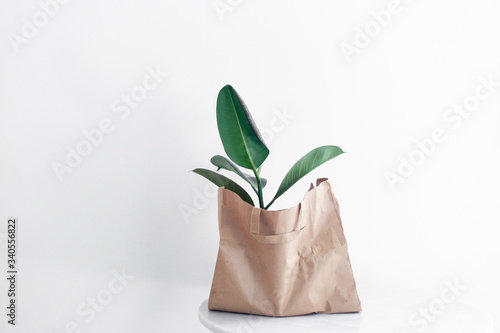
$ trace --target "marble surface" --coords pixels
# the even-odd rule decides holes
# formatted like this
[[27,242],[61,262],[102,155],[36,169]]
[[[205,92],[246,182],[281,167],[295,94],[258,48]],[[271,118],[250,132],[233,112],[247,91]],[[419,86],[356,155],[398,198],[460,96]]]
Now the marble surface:
[[361,295],[363,308],[362,313],[336,314],[313,314],[302,316],[278,318],[207,310],[208,301],[204,301],[199,307],[199,318],[202,324],[211,331],[217,333],[255,332],[264,333],[271,332],[275,333],[280,332],[294,333],[299,332],[328,332],[351,333],[405,333],[420,332],[489,333],[494,332],[494,326],[492,318],[484,311],[478,308],[461,302],[457,297],[451,301],[453,294],[447,295],[446,302],[441,299],[441,295],[424,294],[408,291],[386,291],[378,290],[374,292],[366,292]]

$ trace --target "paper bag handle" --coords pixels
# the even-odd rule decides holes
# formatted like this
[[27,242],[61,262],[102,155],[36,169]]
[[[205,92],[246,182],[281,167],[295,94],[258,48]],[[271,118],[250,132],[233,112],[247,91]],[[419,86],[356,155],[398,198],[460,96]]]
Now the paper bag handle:
[[306,226],[302,226],[302,211],[299,205],[299,215],[295,230],[287,233],[272,235],[260,235],[260,217],[261,209],[254,207],[251,213],[250,228],[250,232],[253,237],[257,240],[262,243],[269,244],[277,244],[289,242],[294,240],[298,237],[300,233]]

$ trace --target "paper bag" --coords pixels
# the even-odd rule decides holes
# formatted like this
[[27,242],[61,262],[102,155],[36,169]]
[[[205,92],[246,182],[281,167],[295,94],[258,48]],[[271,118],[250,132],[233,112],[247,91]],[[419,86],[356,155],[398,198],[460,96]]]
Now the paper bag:
[[316,188],[312,188],[298,205],[288,209],[276,211],[269,211],[254,207],[240,199],[238,195],[222,187],[218,190],[218,204],[220,243],[218,256],[208,305],[208,309],[271,316],[290,316],[314,313],[340,313],[362,311],[349,258],[337,201],[334,196],[329,181],[325,179],[318,179]]

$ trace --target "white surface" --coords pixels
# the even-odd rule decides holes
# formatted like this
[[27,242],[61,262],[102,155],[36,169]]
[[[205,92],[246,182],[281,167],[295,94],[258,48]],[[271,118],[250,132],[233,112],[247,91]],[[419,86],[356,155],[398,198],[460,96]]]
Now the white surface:
[[[494,326],[493,320],[486,312],[473,306],[459,302],[452,304],[446,304],[439,316],[435,316],[432,322],[428,321],[427,326],[422,323],[425,317],[414,317],[414,311],[433,298],[432,294],[420,294],[413,291],[393,290],[374,290],[370,292],[364,291],[363,311],[359,313],[335,314],[313,314],[302,316],[275,318],[262,316],[208,310],[208,300],[204,301],[199,307],[199,319],[212,332],[221,333],[256,332],[262,333],[281,332],[297,333],[304,332],[373,333],[402,332],[424,332],[489,333],[493,332]],[[410,324],[410,318],[414,318],[418,324],[414,325]],[[429,311],[430,318],[434,317]]]
[[[450,108],[474,95],[480,78],[491,74],[500,81],[500,2],[492,0],[401,1],[402,11],[347,63],[339,45],[353,42],[357,32],[373,22],[372,12],[386,9],[390,1],[221,1],[232,4],[221,21],[214,7],[215,0],[69,1],[16,52],[9,41],[9,33],[21,34],[26,21],[40,16],[40,0],[0,1],[0,276],[5,276],[5,221],[10,215],[19,217],[19,326],[10,328],[0,310],[0,332],[64,332],[67,321],[83,322],[82,333],[205,332],[196,315],[201,302],[208,297],[218,246],[216,200],[206,180],[187,171],[199,167],[211,168],[210,157],[224,153],[217,132],[215,113],[216,94],[224,84],[231,83],[245,100],[258,126],[265,131],[271,153],[261,173],[269,180],[264,199],[269,201],[289,167],[312,147],[334,143],[349,152],[308,175],[275,203],[277,209],[296,204],[308,189],[308,183],[321,176],[330,178],[339,203],[356,281],[372,288],[401,288],[438,297],[446,279],[457,279],[467,287],[458,300],[484,310],[497,322],[500,311],[499,229],[500,215],[500,87],[455,127],[443,119]],[[407,158],[417,150],[416,140],[428,139],[436,127],[444,129],[448,137],[392,192],[383,175],[397,170],[400,157]],[[82,131],[94,130],[108,117],[115,127],[60,183],[52,168],[53,161],[64,162],[68,151],[87,139]],[[108,287],[114,270],[124,269],[136,278],[88,323],[76,311],[78,305]],[[150,68],[170,73],[126,116],[123,103],[113,112],[113,104],[140,88]],[[0,308],[6,303],[6,279],[0,278]],[[387,313],[387,317],[404,323],[409,318]],[[180,212],[188,206],[194,214],[186,218]],[[294,117],[283,118],[284,111]]]

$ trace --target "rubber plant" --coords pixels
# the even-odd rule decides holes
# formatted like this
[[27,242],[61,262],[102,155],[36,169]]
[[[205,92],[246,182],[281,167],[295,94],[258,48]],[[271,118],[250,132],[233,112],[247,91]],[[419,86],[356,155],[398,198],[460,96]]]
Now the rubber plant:
[[[210,162],[217,168],[217,172],[208,169],[198,168],[192,171],[206,178],[219,187],[224,187],[240,196],[246,202],[255,206],[251,196],[236,182],[218,172],[221,168],[233,172],[249,184],[257,196],[260,208],[268,210],[274,202],[304,176],[322,164],[344,153],[341,148],[331,145],[323,146],[313,149],[296,162],[288,172],[282,181],[273,199],[266,205],[264,204],[263,189],[268,181],[260,176],[263,163],[269,155],[269,151],[250,113],[241,97],[231,85],[225,85],[218,94],[216,111],[218,130],[225,152],[229,158],[219,155],[212,157]],[[243,172],[240,167],[251,171],[253,176]]]

